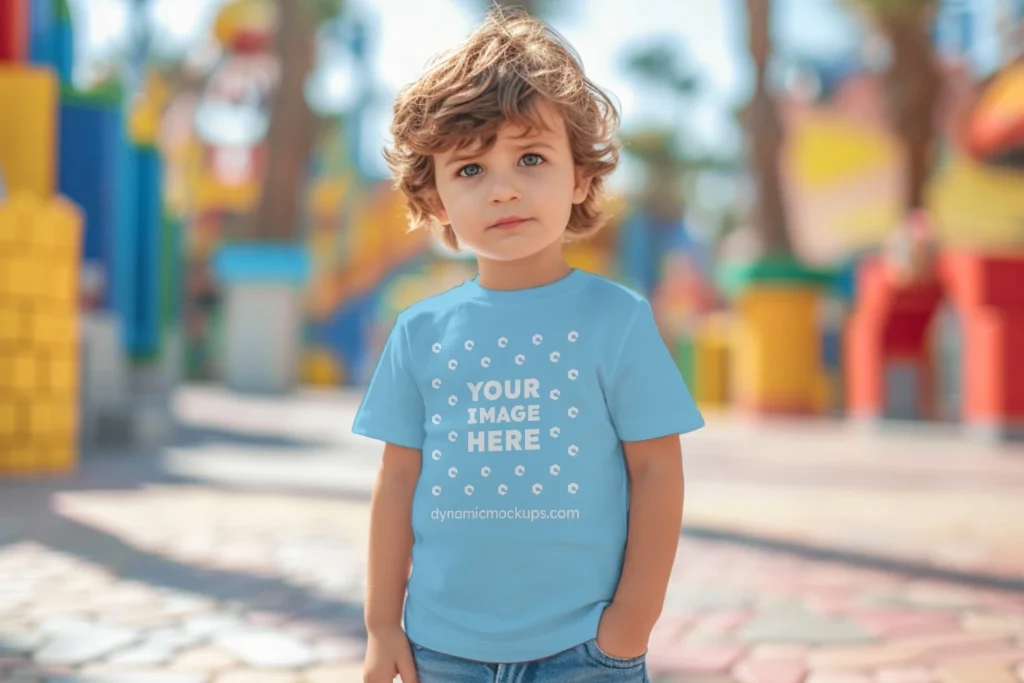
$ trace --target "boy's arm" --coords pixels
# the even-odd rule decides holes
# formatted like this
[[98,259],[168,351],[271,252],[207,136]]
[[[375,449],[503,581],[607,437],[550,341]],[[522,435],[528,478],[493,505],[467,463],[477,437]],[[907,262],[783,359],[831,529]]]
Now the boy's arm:
[[400,627],[411,562],[412,535],[411,514],[413,496],[421,468],[421,451],[391,444],[386,444],[371,503],[365,618],[367,630],[373,632]]
[[662,611],[669,579],[677,552],[682,519],[684,489],[680,438],[677,434],[664,437],[636,442],[623,442],[631,490],[628,532],[623,569],[616,593],[602,620],[599,643],[609,654],[627,657],[637,656],[646,649],[650,634]]

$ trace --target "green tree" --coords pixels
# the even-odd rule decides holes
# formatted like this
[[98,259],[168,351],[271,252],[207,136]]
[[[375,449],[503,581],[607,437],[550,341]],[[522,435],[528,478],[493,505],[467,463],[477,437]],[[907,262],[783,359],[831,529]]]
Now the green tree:
[[653,43],[627,54],[627,67],[638,75],[649,79],[680,95],[689,95],[696,90],[697,82],[691,70],[683,63],[676,42],[665,41],[658,43]]
[[686,113],[691,96],[697,91],[697,80],[682,59],[677,42],[666,40],[659,42],[649,42],[637,49],[627,51],[624,56],[624,66],[628,73],[664,92],[674,101],[677,114],[673,125],[666,129],[650,129],[621,134],[621,138],[628,153],[642,161],[646,170],[646,180],[640,199],[652,214],[664,218],[680,218],[685,208],[685,194],[684,185],[691,175],[686,172],[691,170],[681,144],[687,128]]
[[685,115],[692,96],[698,91],[698,81],[689,65],[685,63],[677,40],[672,39],[659,42],[649,43],[639,49],[628,52],[625,57],[625,66],[630,73],[664,91],[675,100],[679,112],[676,123],[681,129],[686,127]]

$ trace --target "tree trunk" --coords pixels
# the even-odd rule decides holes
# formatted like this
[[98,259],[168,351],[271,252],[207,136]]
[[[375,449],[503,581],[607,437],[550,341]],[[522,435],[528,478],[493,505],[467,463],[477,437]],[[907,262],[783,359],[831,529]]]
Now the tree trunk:
[[889,113],[895,132],[904,146],[906,158],[906,184],[905,207],[909,212],[923,207],[925,191],[933,159],[933,148],[936,131],[936,112],[941,95],[942,75],[934,53],[929,28],[930,10],[925,9],[920,12],[896,15],[886,21],[884,27],[893,49],[892,63],[885,76]]
[[314,117],[306,101],[305,86],[307,78],[313,68],[315,23],[308,3],[291,0],[277,0],[279,22],[276,40],[279,72],[267,141],[267,169],[256,214],[250,217],[257,240],[293,243],[301,238],[300,225],[314,131]]
[[749,50],[755,66],[755,92],[745,111],[745,122],[752,159],[756,191],[753,223],[759,237],[759,246],[764,256],[791,256],[792,252],[778,164],[784,138],[784,134],[776,103],[770,89],[767,72],[772,52],[772,45],[770,32],[771,0],[746,0],[749,34]]

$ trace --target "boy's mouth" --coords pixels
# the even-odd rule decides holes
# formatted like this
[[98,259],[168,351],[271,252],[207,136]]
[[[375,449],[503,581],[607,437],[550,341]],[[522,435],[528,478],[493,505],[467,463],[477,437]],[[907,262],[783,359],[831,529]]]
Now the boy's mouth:
[[530,219],[517,216],[506,216],[487,227],[498,229],[511,229],[516,228]]

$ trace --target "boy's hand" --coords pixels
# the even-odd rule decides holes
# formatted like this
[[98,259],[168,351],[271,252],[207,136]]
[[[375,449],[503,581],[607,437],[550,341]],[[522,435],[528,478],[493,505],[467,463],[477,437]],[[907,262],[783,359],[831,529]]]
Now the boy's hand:
[[368,633],[368,643],[366,657],[364,663],[364,683],[392,683],[396,676],[400,676],[402,683],[418,683],[416,668],[410,644],[406,635],[398,625]]
[[627,611],[613,601],[603,612],[599,625],[596,644],[605,654],[615,657],[626,659],[637,657],[641,655],[646,651],[649,638],[649,631],[640,619],[635,618]]

